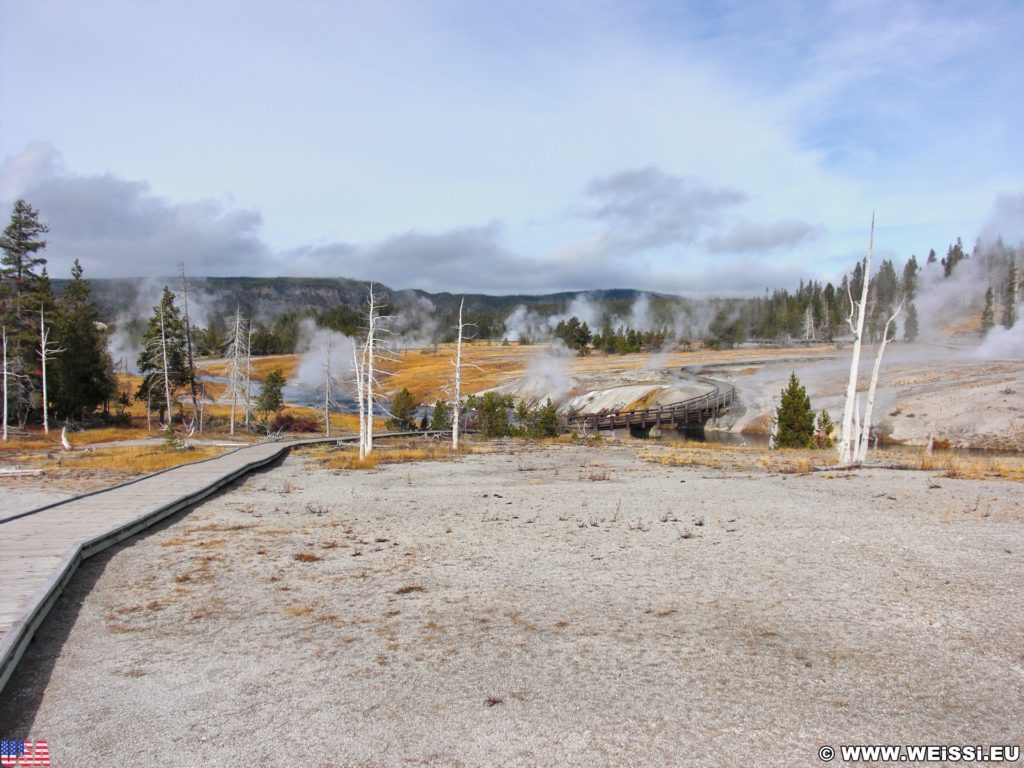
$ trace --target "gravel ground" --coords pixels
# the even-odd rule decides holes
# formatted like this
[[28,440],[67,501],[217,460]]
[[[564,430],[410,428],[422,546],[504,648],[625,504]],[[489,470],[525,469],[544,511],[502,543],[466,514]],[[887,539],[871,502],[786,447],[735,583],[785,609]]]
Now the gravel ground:
[[448,462],[390,465],[371,471],[328,472],[295,455],[155,530],[83,565],[0,700],[0,735],[48,739],[55,766],[84,766],[119,760],[150,766],[295,764],[309,766],[606,766],[817,765],[820,744],[1021,744],[1024,735],[1024,484],[944,479],[933,474],[876,470],[853,474],[778,475],[662,466],[640,461],[631,445],[519,449]]

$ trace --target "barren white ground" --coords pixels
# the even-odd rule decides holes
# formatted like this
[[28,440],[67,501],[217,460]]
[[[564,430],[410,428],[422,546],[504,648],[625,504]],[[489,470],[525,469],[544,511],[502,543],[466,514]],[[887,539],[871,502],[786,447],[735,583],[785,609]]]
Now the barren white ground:
[[48,739],[55,765],[80,766],[127,759],[137,765],[476,766],[818,765],[818,746],[857,743],[1021,744],[1024,728],[1024,484],[946,479],[930,473],[883,471],[805,476],[733,473],[707,468],[668,468],[638,460],[632,445],[511,449],[448,463],[393,464],[374,471],[334,473],[309,466],[301,455],[247,480],[161,528],[83,566],[0,699],[0,731],[4,736]]

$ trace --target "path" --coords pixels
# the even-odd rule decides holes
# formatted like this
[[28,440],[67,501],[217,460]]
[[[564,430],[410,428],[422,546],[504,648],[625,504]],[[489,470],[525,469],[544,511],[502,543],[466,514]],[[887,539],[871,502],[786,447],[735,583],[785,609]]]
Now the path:
[[[347,442],[354,436],[263,443],[240,448],[214,458],[176,467],[110,488],[61,501],[0,519],[0,692],[6,683],[36,631],[81,561],[204,499],[232,481],[275,461],[293,447],[321,443]],[[395,436],[406,433],[391,433],[378,437]]]

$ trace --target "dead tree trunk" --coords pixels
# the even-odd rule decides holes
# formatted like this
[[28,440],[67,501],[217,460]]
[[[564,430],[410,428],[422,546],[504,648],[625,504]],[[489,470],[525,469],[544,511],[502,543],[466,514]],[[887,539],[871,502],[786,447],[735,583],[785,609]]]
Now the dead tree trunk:
[[367,335],[364,347],[364,359],[363,363],[365,379],[364,396],[366,400],[364,458],[373,452],[373,419],[374,339],[376,320],[375,299],[372,282],[368,299],[369,307]]
[[161,303],[160,308],[160,327],[161,333],[160,338],[164,384],[167,413],[167,424],[169,428],[173,425],[173,412],[171,390],[169,364],[167,348],[166,330],[163,311],[163,306]]
[[244,423],[247,429],[250,425],[253,406],[251,401],[252,391],[251,387],[252,373],[252,366],[251,345],[253,324],[251,316],[246,325],[245,360],[245,374],[243,394],[244,418]]
[[356,386],[359,414],[359,439],[358,446],[360,459],[365,458],[366,431],[365,426],[365,403],[364,388],[363,367],[360,355],[356,345],[353,342],[353,364],[355,375]]
[[889,334],[890,327],[904,308],[902,302],[886,323],[883,331],[883,335],[873,368],[867,398],[864,416],[858,440],[856,461],[862,463],[866,460],[871,427],[877,382],[886,345],[890,341]]
[[232,338],[228,348],[229,360],[229,383],[231,399],[229,434],[234,436],[237,414],[237,409],[241,383],[241,370],[242,334],[240,314],[240,309],[236,305],[236,315]]
[[361,446],[361,459],[373,452],[373,424],[374,404],[378,382],[377,378],[378,374],[385,375],[383,370],[378,369],[378,360],[395,360],[384,351],[382,339],[389,333],[387,322],[392,318],[378,314],[379,298],[375,293],[372,282],[369,287],[366,335],[360,368],[362,381],[362,399],[365,403],[365,409],[361,409],[361,432],[364,436]]
[[180,265],[182,287],[185,333],[186,349],[190,392],[193,409],[193,427],[198,420],[199,433],[202,434],[202,422],[197,393],[197,386],[192,341],[192,334],[190,322],[188,299],[188,286],[183,263]]
[[[855,303],[848,289],[851,307],[847,322],[854,336],[854,341],[842,423],[838,449],[840,465],[850,464],[855,457],[857,434],[854,430],[854,414],[856,407],[856,391],[858,380],[862,340],[866,314],[871,262],[873,247],[874,219],[873,214],[871,225],[867,255],[864,262],[862,291],[860,301]],[[856,312],[856,321],[853,320]]]
[[47,365],[47,361],[64,350],[51,347],[49,343],[49,336],[50,330],[45,324],[44,310],[41,306],[40,311],[40,347],[38,351],[41,362],[41,387],[44,433],[48,434],[49,430],[48,417]]
[[456,357],[454,363],[454,402],[452,428],[452,444],[453,450],[458,451],[460,435],[462,354],[462,345],[464,328],[463,317],[464,297],[460,302],[459,318],[457,327],[458,331],[456,351]]
[[324,408],[325,436],[330,438],[331,434],[330,412],[332,375],[331,368],[331,343],[329,335],[326,342],[325,371],[325,387]]
[[2,370],[3,382],[2,405],[2,418],[3,422],[2,431],[2,438],[4,442],[8,441],[8,378],[9,374],[8,367],[6,326],[2,327],[2,345],[3,349],[2,358],[3,367]]

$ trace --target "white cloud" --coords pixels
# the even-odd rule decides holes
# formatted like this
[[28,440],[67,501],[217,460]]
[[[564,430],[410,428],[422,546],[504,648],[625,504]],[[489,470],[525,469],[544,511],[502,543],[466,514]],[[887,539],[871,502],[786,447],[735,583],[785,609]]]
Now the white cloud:
[[257,212],[229,208],[211,199],[177,204],[150,192],[148,184],[110,175],[78,175],[66,170],[58,152],[47,144],[35,144],[0,164],[0,201],[8,209],[16,197],[26,198],[50,227],[46,254],[52,275],[64,277],[76,257],[84,264],[89,277],[173,275],[182,262],[190,273],[196,275],[265,274],[270,266],[270,253],[258,234],[262,219]]
[[707,246],[712,253],[734,252],[764,252],[783,247],[794,247],[821,234],[822,228],[794,219],[786,219],[769,224],[762,224],[744,221],[736,224],[720,235],[714,235],[707,238]]

